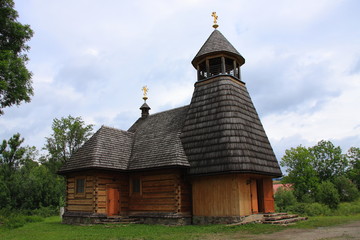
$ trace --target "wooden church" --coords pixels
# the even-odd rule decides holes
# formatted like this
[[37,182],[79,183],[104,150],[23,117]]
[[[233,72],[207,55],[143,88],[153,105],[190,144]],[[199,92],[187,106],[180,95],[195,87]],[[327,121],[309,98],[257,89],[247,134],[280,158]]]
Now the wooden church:
[[189,105],[154,114],[149,114],[150,107],[145,102],[141,107],[141,117],[126,131],[103,126],[74,154],[58,173],[66,176],[67,184],[66,206],[62,222],[71,224],[88,223],[95,223],[107,218],[122,217],[140,219],[143,223],[176,224],[202,224],[239,222],[246,216],[253,214],[274,212],[274,204],[272,178],[282,176],[281,171],[271,146],[240,74],[240,68],[246,61],[217,28],[215,21],[214,30],[191,62],[197,72],[197,77],[192,98]]

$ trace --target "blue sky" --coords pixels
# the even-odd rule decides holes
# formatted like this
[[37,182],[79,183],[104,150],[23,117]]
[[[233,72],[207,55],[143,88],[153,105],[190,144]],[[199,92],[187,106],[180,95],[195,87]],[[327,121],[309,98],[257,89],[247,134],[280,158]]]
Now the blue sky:
[[196,79],[196,72],[190,62],[213,30],[211,12],[216,11],[218,15],[219,29],[247,61],[242,67],[242,75],[272,145],[279,160],[286,149],[300,145],[311,146],[323,139],[330,140],[345,151],[351,146],[360,147],[360,1],[354,0],[274,0],[234,1],[182,0],[175,1],[163,0],[146,1],[142,0],[125,1],[113,0],[15,0],[15,6],[20,16],[20,22],[30,24],[35,34],[29,43],[30,47],[28,68],[33,72],[34,95],[31,102],[4,109],[5,114],[0,117],[0,139],[6,139],[18,132],[24,137],[26,145],[34,145],[40,150],[51,133],[52,119],[70,116],[81,116],[86,123],[95,125],[95,130],[104,125],[127,130],[140,115],[139,107],[143,104],[141,88],[145,85],[149,86],[148,103],[153,113],[189,104]]

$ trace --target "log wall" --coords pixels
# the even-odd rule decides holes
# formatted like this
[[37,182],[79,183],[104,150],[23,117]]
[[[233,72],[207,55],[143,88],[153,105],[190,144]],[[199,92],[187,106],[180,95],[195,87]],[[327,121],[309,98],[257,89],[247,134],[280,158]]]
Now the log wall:
[[[73,176],[67,178],[67,197],[66,199],[67,203],[66,207],[66,211],[88,212],[93,212],[94,204],[93,200],[94,200],[93,196],[94,184],[94,178],[93,176],[85,175],[78,175],[76,176],[77,177]],[[84,194],[76,194],[75,186],[76,184],[76,179],[79,179],[77,178],[81,178],[85,179],[85,189]]]
[[162,170],[164,171],[148,172],[143,172],[130,175],[130,181],[134,178],[140,179],[141,185],[141,193],[132,193],[130,190],[129,210],[132,214],[143,213],[154,213],[158,212],[167,213],[181,213],[186,212],[191,213],[191,189],[189,184],[183,179],[183,173],[179,170]]
[[[115,188],[119,189],[120,195],[120,214],[126,214],[128,210],[129,192],[128,182],[128,178],[127,174],[115,173],[109,172],[91,171],[87,171],[79,174],[73,173],[67,176],[67,186],[66,211],[75,212],[87,212],[96,213],[107,214],[107,188]],[[81,178],[85,179],[85,194],[75,194],[76,188],[75,184],[77,178]]]

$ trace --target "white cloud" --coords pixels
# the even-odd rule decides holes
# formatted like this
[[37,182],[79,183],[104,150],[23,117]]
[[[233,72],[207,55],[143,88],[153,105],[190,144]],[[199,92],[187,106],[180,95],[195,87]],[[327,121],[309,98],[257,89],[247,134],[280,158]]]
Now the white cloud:
[[268,1],[264,0],[248,1],[242,0],[208,1],[204,0],[168,1],[164,0],[144,1],[84,0],[74,1],[18,0],[16,4],[21,22],[30,24],[35,31],[31,46],[29,67],[34,74],[33,78],[35,94],[31,103],[5,109],[5,115],[0,116],[0,137],[4,139],[19,131],[29,144],[41,147],[50,132],[52,119],[69,115],[78,116],[99,127],[103,124],[126,129],[139,117],[142,102],[141,86],[148,85],[150,89],[148,102],[152,113],[188,104],[192,95],[196,72],[190,62],[212,31],[211,11],[217,11],[219,16],[219,29],[246,59],[246,64],[242,67],[243,77],[269,136],[278,155],[284,151],[285,142],[296,144],[313,144],[322,139],[332,139],[340,144],[359,144],[359,121],[360,117],[358,112],[359,90],[360,30],[355,23],[360,22],[359,10],[359,2],[355,0],[314,1],[310,0],[287,1],[283,0]]

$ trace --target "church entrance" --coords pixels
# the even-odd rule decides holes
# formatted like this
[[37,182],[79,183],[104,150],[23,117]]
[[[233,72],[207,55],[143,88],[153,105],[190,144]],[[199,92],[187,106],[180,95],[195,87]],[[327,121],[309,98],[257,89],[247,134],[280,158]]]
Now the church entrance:
[[107,190],[107,214],[108,216],[112,216],[119,215],[120,213],[120,192],[118,188],[112,187],[108,187]]
[[251,195],[251,205],[252,213],[255,214],[259,213],[260,212],[264,212],[264,197],[263,184],[263,180],[261,179],[251,179],[250,191]]

